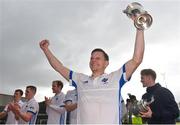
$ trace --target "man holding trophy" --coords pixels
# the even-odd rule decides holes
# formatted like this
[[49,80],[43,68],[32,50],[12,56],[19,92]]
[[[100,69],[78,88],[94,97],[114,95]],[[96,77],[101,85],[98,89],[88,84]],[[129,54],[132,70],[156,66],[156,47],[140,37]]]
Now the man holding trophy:
[[162,86],[158,83],[155,83],[156,77],[156,72],[151,69],[143,69],[141,72],[141,81],[143,85],[143,87],[147,87],[146,93],[142,96],[142,100],[150,103],[141,103],[141,106],[138,107],[142,107],[143,104],[143,107],[145,108],[139,108],[144,110],[140,110],[141,117],[146,118],[147,122],[150,124],[175,124],[175,120],[179,115],[179,111],[178,106],[175,100],[173,95],[167,88],[161,87]]
[[[131,13],[135,8],[137,11],[139,6],[132,9],[126,11],[126,14],[130,16],[133,21],[138,21],[139,24],[142,24],[141,28],[137,27],[136,35],[134,51],[133,57],[118,69],[110,74],[106,74],[105,71],[106,68],[109,64],[109,57],[103,49],[97,48],[92,51],[89,64],[92,74],[89,76],[81,73],[75,72],[64,66],[53,54],[48,47],[49,47],[49,40],[43,40],[40,42],[40,46],[47,58],[51,66],[75,87],[78,91],[77,122],[79,124],[121,124],[122,116],[122,110],[121,103],[122,99],[121,94],[121,89],[124,84],[129,80],[134,72],[141,63],[143,59],[144,51],[144,31],[149,25],[145,25],[147,21],[146,16],[138,17],[141,16],[141,11],[136,15],[135,13]],[[143,14],[147,14],[144,11]],[[139,20],[136,19],[139,18]]]

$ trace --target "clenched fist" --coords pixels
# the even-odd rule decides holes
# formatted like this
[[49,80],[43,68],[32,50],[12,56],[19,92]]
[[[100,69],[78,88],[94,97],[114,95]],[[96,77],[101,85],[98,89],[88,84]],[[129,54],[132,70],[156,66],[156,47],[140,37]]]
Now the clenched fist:
[[49,44],[49,40],[45,40],[47,39],[43,40],[39,43],[41,49],[44,50],[48,49]]

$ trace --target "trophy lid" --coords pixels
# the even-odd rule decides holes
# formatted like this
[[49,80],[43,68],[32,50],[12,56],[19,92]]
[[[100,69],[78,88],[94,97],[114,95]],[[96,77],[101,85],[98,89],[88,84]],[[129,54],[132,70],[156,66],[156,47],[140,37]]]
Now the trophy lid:
[[126,15],[130,17],[131,16],[134,14],[135,15],[137,13],[144,13],[143,7],[140,3],[136,2],[132,2],[134,3],[129,4],[125,10],[122,11],[126,14]]

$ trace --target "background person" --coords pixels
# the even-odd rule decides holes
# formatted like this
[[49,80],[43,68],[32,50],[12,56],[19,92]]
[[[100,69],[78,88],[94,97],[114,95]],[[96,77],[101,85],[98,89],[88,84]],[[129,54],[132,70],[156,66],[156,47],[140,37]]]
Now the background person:
[[46,110],[48,117],[47,124],[65,124],[65,111],[66,111],[64,107],[65,104],[64,103],[65,96],[61,91],[63,87],[63,83],[59,80],[57,80],[52,82],[52,90],[54,94],[55,92],[55,95],[51,98],[45,97]]
[[78,97],[77,93],[77,89],[73,89],[75,90],[69,90],[66,95],[65,98],[65,107],[67,111],[67,124],[77,124],[77,100],[78,102],[77,98],[78,99],[77,95]]
[[142,97],[142,99],[148,101],[146,102],[150,102],[153,97],[154,99],[154,101],[150,104],[148,108],[148,112],[141,112],[141,115],[142,117],[147,119],[148,124],[175,124],[175,120],[179,115],[179,111],[178,106],[172,93],[168,89],[163,87],[158,83],[155,82],[156,78],[156,74],[154,70],[150,69],[143,69],[141,72],[141,81],[143,85],[143,87],[147,87],[146,92]]
[[27,85],[25,93],[25,97],[27,100],[28,101],[24,103],[22,107],[23,108],[19,108],[19,105],[15,104],[10,104],[10,107],[14,113],[15,113],[17,118],[18,118],[18,124],[35,124],[39,110],[39,105],[37,101],[36,101],[34,97],[36,93],[36,91],[37,91],[35,86],[30,86],[32,85],[28,86]]
[[[15,117],[15,114],[10,110],[9,105],[10,104],[7,104],[4,109],[0,114],[0,118],[2,118],[6,116],[7,114],[8,116],[6,122],[6,124],[18,124],[18,122]],[[12,102],[10,102],[15,104],[16,102],[20,107],[21,108],[23,104],[23,102],[21,100],[22,94],[23,96],[23,91],[20,89],[16,89],[14,93],[14,97]]]

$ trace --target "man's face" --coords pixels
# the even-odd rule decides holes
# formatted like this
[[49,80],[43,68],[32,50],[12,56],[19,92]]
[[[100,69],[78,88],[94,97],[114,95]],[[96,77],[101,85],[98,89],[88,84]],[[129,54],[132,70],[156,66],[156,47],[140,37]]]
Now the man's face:
[[34,95],[33,91],[29,88],[26,88],[25,95],[26,100],[27,99],[31,99]]
[[104,56],[102,52],[95,51],[97,52],[93,52],[91,56],[89,65],[92,71],[92,72],[97,71],[103,71],[103,73],[108,64],[108,61],[106,61]]
[[21,99],[21,95],[19,91],[15,91],[17,92],[14,92],[14,100],[17,101]]
[[60,87],[58,87],[56,83],[53,83],[52,85],[52,89],[53,93],[59,93],[60,91]]
[[150,83],[150,76],[146,75],[141,75],[141,82],[143,85],[143,87],[148,87]]

